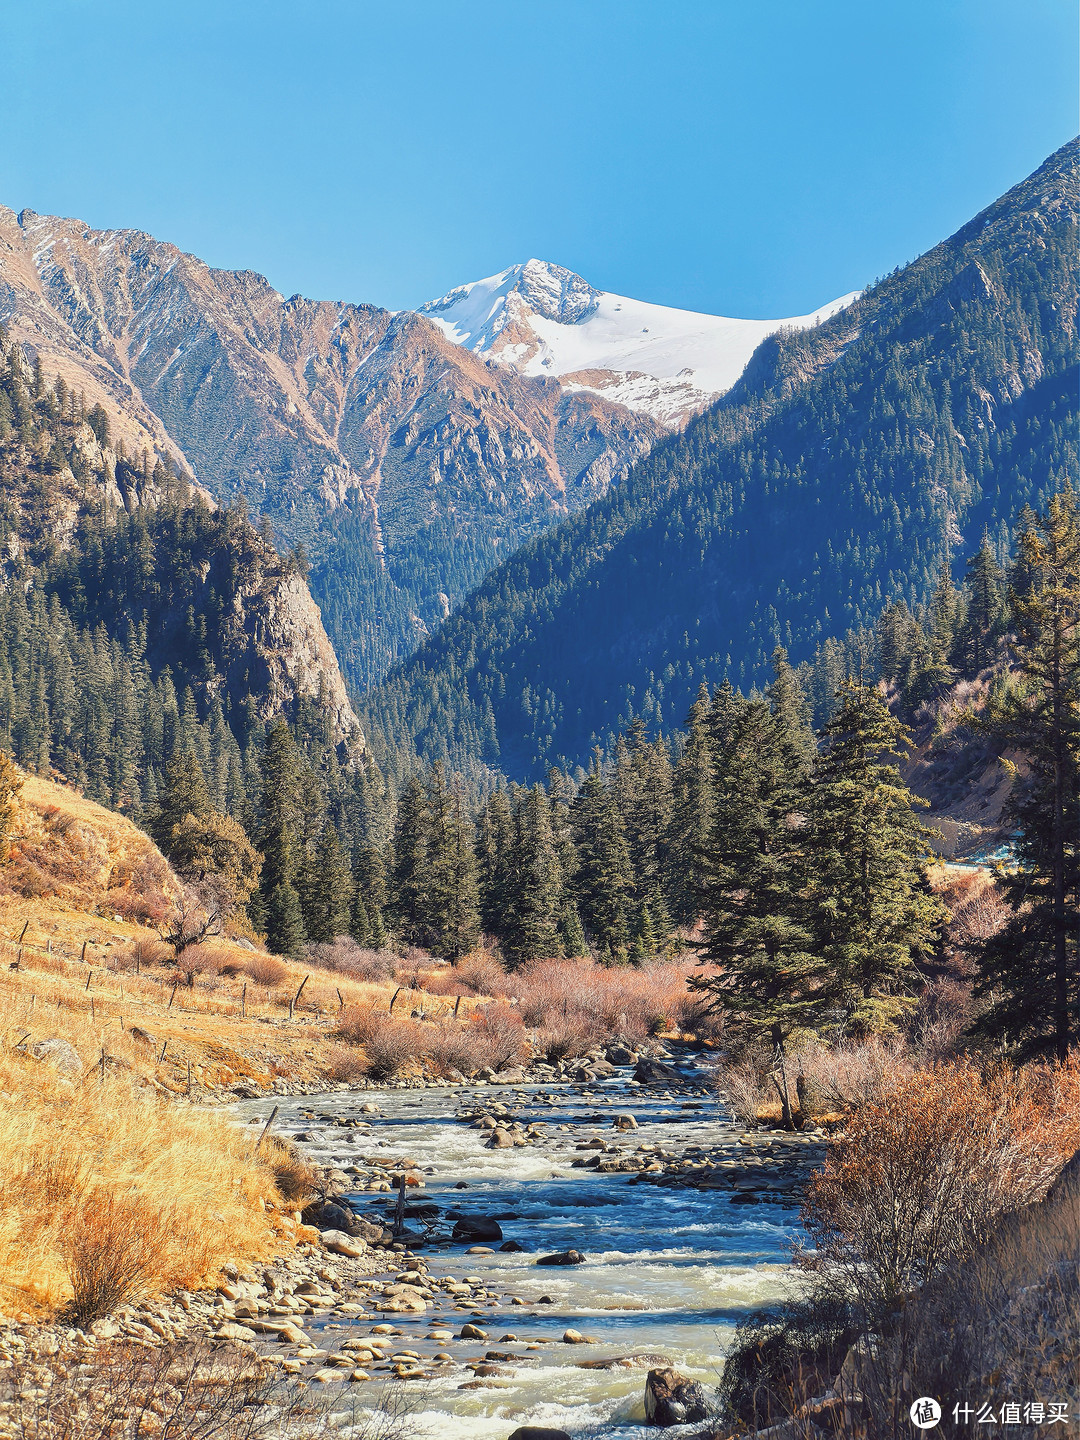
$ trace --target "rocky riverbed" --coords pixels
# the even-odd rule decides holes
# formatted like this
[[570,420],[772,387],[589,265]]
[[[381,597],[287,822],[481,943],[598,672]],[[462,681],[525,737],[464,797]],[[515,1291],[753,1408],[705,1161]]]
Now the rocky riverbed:
[[[637,1437],[656,1432],[645,1427],[645,1373],[670,1368],[707,1389],[715,1384],[734,1327],[747,1311],[776,1297],[787,1283],[789,1245],[797,1234],[797,1206],[807,1170],[822,1159],[825,1137],[745,1130],[732,1122],[692,1063],[642,1068],[606,1063],[589,1076],[529,1083],[526,1079],[281,1099],[274,1129],[295,1141],[322,1169],[330,1202],[303,1215],[322,1229],[318,1243],[339,1285],[305,1296],[304,1339],[260,1329],[248,1338],[310,1384],[362,1396],[388,1378],[405,1386],[413,1404],[409,1433],[423,1440],[509,1436],[521,1424],[556,1426],[573,1436]],[[269,1291],[235,1301],[230,1323],[247,1328],[284,1322]],[[248,1124],[264,1124],[270,1101],[243,1105]],[[341,1254],[352,1241],[362,1252],[357,1260]]]

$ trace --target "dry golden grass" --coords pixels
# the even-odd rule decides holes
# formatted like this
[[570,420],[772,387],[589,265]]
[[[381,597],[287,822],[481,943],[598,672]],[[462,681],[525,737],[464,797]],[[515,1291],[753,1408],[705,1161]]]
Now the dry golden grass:
[[[393,990],[314,970],[295,1004],[306,967],[286,963],[284,980],[270,988],[255,984],[246,969],[254,954],[225,937],[212,942],[212,964],[188,986],[149,926],[125,917],[137,907],[122,900],[156,875],[165,894],[175,883],[148,838],[128,822],[62,787],[27,776],[13,826],[12,849],[19,865],[33,864],[44,881],[34,894],[17,893],[26,873],[0,872],[0,1313],[38,1315],[60,1310],[71,1302],[72,1233],[108,1235],[103,1218],[120,1210],[147,1231],[135,1289],[153,1293],[210,1279],[224,1261],[257,1258],[291,1243],[297,1232],[291,1211],[312,1180],[302,1163],[268,1143],[256,1157],[253,1138],[199,1102],[217,1098],[213,1089],[251,1078],[263,1087],[282,1074],[317,1080],[326,1071],[332,1026],[343,1007],[362,1005],[387,1010]],[[31,1053],[39,1041],[66,1040],[83,1064],[73,1075]]]

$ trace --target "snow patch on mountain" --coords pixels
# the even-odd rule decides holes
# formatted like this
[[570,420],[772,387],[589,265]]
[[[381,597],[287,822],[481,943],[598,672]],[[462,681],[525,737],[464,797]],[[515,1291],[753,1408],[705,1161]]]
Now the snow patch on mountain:
[[561,266],[533,259],[490,277],[458,287],[441,298],[422,305],[419,311],[456,343],[530,375],[556,376],[567,390],[588,390],[675,427],[734,385],[760,342],[780,328],[807,328],[822,322],[853,301],[855,291],[807,315],[773,320],[738,319],[675,309],[596,290],[579,276]]

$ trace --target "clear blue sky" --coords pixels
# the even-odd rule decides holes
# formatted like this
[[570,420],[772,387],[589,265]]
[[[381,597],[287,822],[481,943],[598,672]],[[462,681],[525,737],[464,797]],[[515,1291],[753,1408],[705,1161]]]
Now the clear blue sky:
[[81,218],[95,226],[144,228],[219,266],[261,270],[280,291],[406,307],[534,254],[572,267],[600,287],[652,301],[729,314],[767,317],[799,313],[860,285],[934,244],[1037,165],[1077,128],[1077,21],[1075,0],[379,0],[0,0],[0,202]]

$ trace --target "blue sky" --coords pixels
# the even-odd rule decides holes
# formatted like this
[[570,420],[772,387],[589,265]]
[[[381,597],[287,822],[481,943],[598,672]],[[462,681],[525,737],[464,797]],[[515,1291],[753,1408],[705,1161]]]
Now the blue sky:
[[491,0],[0,0],[0,202],[79,217],[96,226],[144,228],[220,266],[260,270],[280,291],[406,307],[531,255],[569,265],[601,288],[686,308],[761,317],[801,313],[868,281],[934,244],[1037,165],[1076,130],[1077,13],[1070,0]]

